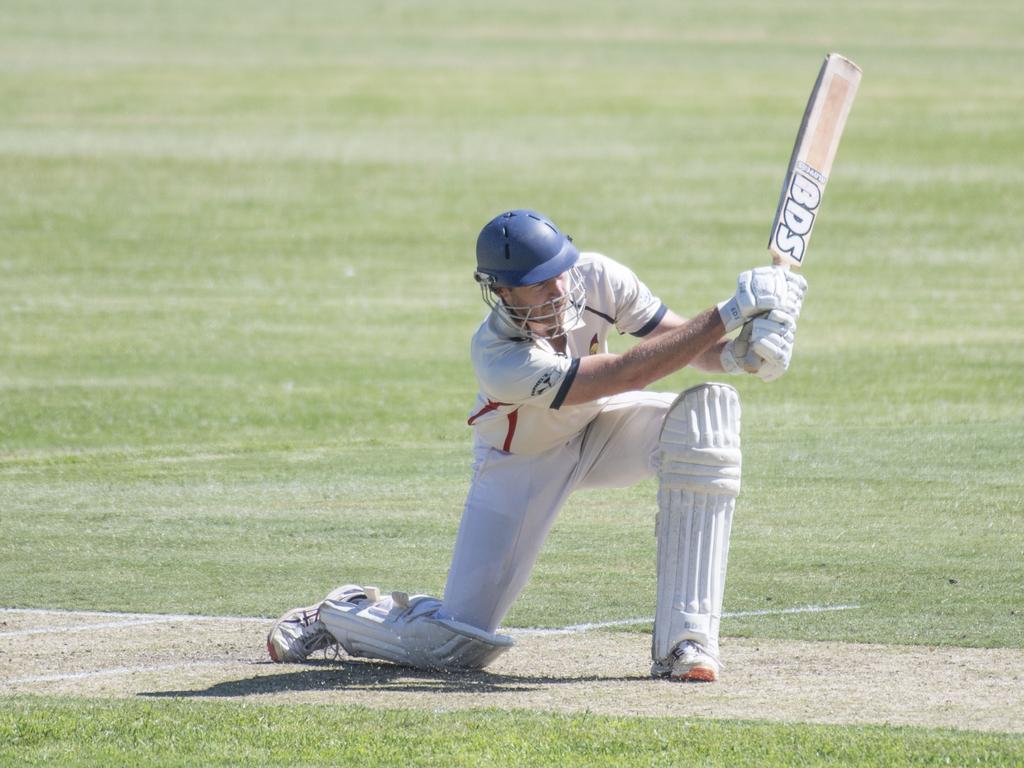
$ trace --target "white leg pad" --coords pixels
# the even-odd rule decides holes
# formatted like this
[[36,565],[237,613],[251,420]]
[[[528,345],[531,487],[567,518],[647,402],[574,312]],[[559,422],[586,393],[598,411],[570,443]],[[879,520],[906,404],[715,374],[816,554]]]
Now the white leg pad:
[[725,384],[704,384],[681,393],[666,415],[660,438],[660,454],[657,531],[658,549],[657,572],[657,599],[652,651],[654,661],[666,660],[682,640],[698,641],[711,655],[718,656],[718,641],[732,516],[740,486],[740,410],[737,390]]
[[328,600],[321,604],[319,611],[320,619],[349,655],[382,659],[403,665],[426,669],[482,669],[515,644],[511,637],[488,632],[461,622],[437,616],[442,601],[428,596],[410,596],[397,592],[370,605]]

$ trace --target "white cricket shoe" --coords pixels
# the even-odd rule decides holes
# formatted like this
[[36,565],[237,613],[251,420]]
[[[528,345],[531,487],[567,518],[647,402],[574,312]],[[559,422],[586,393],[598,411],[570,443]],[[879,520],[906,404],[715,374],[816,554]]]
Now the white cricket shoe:
[[[322,602],[315,605],[291,609],[280,617],[268,634],[267,641],[267,649],[272,661],[282,663],[302,663],[313,653],[337,646],[337,641],[319,618],[319,609]],[[366,600],[376,593],[376,587],[364,588],[358,585],[348,584],[331,591],[325,599],[356,603]]]
[[675,681],[694,682],[713,682],[717,680],[720,670],[720,662],[697,642],[686,640],[679,644],[667,659],[653,661],[651,669],[652,676],[658,678],[668,678]]

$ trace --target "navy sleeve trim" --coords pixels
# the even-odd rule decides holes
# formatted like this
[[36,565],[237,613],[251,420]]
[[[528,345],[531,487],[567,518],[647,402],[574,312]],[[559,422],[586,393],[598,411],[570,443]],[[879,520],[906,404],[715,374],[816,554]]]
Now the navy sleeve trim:
[[559,409],[564,401],[573,382],[577,374],[580,363],[580,358],[573,358],[564,380],[550,406],[551,409]]
[[614,319],[608,315],[592,308],[589,306],[585,306],[584,309],[598,316],[606,321],[610,324],[614,324]]
[[636,337],[644,337],[654,330],[664,317],[668,309],[666,305],[662,303],[660,307],[653,317],[639,330],[630,334]]

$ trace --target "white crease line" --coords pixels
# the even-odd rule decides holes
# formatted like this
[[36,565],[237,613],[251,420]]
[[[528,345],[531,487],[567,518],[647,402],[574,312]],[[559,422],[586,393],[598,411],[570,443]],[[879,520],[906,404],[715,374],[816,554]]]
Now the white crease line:
[[0,613],[40,615],[57,615],[71,617],[87,616],[126,619],[151,619],[172,621],[173,620],[221,620],[247,622],[264,622],[273,620],[272,617],[209,616],[205,615],[134,613],[107,611],[82,611],[58,609],[16,608],[0,608]]
[[0,632],[0,639],[7,637],[25,637],[29,635],[46,635],[63,634],[93,630],[115,630],[124,627],[140,627],[147,624],[169,624],[173,622],[257,622],[261,624],[272,622],[272,618],[261,618],[257,616],[204,616],[164,613],[118,613],[94,610],[55,610],[48,608],[0,608],[0,613],[30,613],[34,615],[83,616],[98,616],[115,618],[122,621],[106,622],[95,624],[82,624],[71,627],[44,627],[28,630],[12,630],[8,632]]
[[68,627],[43,628],[0,632],[0,638],[29,636],[34,635],[47,635],[79,632],[100,629],[122,628],[161,623],[168,623],[175,620],[166,618],[143,619],[114,622],[109,622],[79,625]]
[[207,666],[221,666],[233,664],[252,664],[252,661],[229,659],[223,660],[204,660],[161,665],[130,667],[121,667],[71,673],[25,677],[0,681],[4,685],[34,684],[52,682],[59,682],[103,676],[130,675],[135,674],[168,671],[180,669]]
[[[598,629],[649,623],[653,623],[653,617],[648,617],[572,625],[562,628],[534,628],[501,630],[513,635],[534,636],[575,634]],[[723,618],[735,618],[757,616],[827,612],[858,609],[859,605],[816,606],[812,605],[779,609],[768,609],[751,611],[729,612],[723,612]]]
[[530,636],[563,635],[581,633],[597,629],[647,623],[653,622],[653,618],[635,618],[573,625],[562,628],[521,628],[501,629],[500,632],[512,635]]
[[808,606],[796,607],[781,609],[770,609],[736,612],[729,612],[723,613],[723,618],[743,617],[807,613],[817,613],[860,609],[859,605],[815,606],[812,605]]
[[269,618],[253,617],[210,616],[171,614],[147,614],[89,611],[67,611],[52,609],[30,609],[0,608],[0,614],[24,614],[42,616],[85,617],[99,617],[117,619],[116,621],[61,627],[46,627],[0,632],[0,639],[6,638],[65,633],[74,633],[99,629],[118,629],[160,623],[195,621],[222,621],[266,624],[274,620]]

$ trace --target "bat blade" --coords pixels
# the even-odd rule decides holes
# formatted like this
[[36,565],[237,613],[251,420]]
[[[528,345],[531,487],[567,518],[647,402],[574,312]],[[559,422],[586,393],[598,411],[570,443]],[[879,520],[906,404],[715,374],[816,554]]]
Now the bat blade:
[[836,52],[825,57],[807,104],[789,163],[772,226],[768,247],[774,263],[795,267],[802,265],[843,131],[861,79],[861,69],[854,63]]

